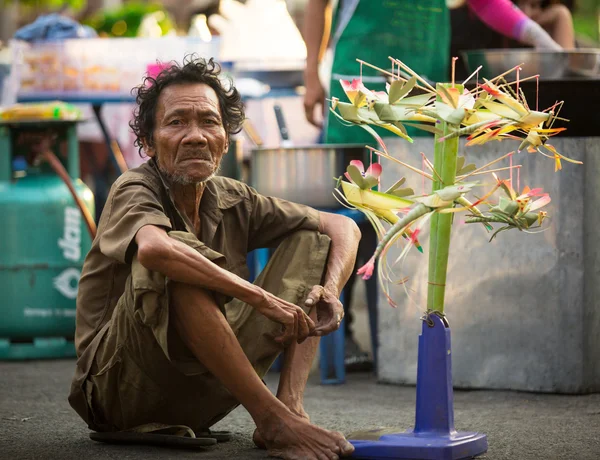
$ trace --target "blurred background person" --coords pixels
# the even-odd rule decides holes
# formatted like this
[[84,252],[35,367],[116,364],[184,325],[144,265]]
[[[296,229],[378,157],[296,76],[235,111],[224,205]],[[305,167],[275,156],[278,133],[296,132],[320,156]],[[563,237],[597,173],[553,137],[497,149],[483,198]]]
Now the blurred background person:
[[560,46],[566,49],[571,49],[575,47],[575,36],[573,24],[572,11],[574,7],[574,0],[567,1],[553,0],[520,0],[515,3],[529,17],[541,25]]
[[[490,28],[465,4],[451,11],[451,55],[459,57],[463,51],[479,49],[502,49],[531,47],[532,46],[501,34]],[[574,49],[576,45],[572,14],[575,7],[573,0],[562,1],[544,0],[522,0],[513,2],[530,18],[546,30],[553,39],[564,49]],[[462,79],[468,77],[468,70],[462,58],[457,63],[456,74],[457,78]]]

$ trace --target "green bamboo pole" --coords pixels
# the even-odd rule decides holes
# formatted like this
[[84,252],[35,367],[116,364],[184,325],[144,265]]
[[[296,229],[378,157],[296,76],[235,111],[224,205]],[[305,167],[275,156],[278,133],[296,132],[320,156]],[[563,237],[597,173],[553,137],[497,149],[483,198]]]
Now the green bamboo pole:
[[[446,214],[434,213],[431,219],[428,286],[427,306],[429,310],[444,312],[444,299],[451,231],[453,214]],[[451,126],[447,123],[442,121],[441,126],[443,134],[435,134],[434,159],[434,167],[441,179],[434,177],[432,191],[455,184],[459,137],[457,137],[438,143],[439,138],[443,137],[451,131]],[[438,83],[438,91],[440,86],[451,87],[452,85]],[[454,85],[462,93],[463,89],[462,85]],[[454,125],[452,129],[458,129]]]

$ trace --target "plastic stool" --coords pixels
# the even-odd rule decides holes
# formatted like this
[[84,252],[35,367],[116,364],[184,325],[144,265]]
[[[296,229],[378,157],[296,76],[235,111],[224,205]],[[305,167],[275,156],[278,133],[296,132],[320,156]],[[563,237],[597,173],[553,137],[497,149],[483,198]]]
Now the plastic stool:
[[[345,383],[345,378],[346,374],[345,367],[345,326],[343,319],[339,328],[334,332],[322,337],[320,341],[320,357],[319,366],[321,381],[323,385],[336,384],[341,384]],[[340,301],[344,304],[344,290],[340,297]]]

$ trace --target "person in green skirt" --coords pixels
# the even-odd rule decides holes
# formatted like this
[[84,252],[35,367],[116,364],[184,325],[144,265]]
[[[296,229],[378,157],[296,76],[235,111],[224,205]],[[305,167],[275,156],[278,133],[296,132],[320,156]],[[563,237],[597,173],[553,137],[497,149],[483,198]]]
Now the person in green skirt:
[[[445,80],[448,72],[450,30],[448,12],[443,0],[391,0],[375,1],[341,0],[332,5],[332,27],[323,67],[330,67],[330,75],[326,78],[319,74],[319,51],[326,26],[325,13],[329,0],[309,0],[306,13],[304,38],[307,46],[307,63],[305,73],[306,94],[305,99],[306,118],[313,124],[320,126],[316,116],[316,107],[324,104],[325,94],[346,101],[339,79],[351,81],[361,77],[366,86],[373,90],[385,91],[386,76],[364,65],[361,72],[357,57],[384,69],[392,69],[388,56],[399,58],[422,75],[433,81]],[[352,288],[356,277],[352,275],[346,287],[345,306],[345,327],[346,339],[345,362],[347,371],[371,370],[376,364],[378,343],[377,330],[377,280],[373,278],[366,282],[371,341],[374,361],[358,345],[352,329]],[[371,135],[359,127],[346,127],[327,111],[323,123],[323,142],[327,144],[354,143],[376,146]],[[358,222],[362,234],[357,265],[367,260],[374,251],[377,244],[377,236],[368,221]],[[323,85],[325,78],[329,79],[329,84]]]

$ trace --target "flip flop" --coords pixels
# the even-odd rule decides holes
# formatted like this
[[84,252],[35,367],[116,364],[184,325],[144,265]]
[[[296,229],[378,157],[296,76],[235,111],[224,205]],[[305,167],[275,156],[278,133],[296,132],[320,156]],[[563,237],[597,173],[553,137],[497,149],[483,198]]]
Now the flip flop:
[[227,442],[231,440],[231,432],[227,431],[214,431],[207,429],[197,433],[197,437],[210,438],[216,439],[217,443]]
[[112,432],[93,432],[89,434],[90,439],[99,442],[118,444],[149,445],[178,448],[183,449],[203,449],[217,444],[217,439],[213,436],[209,437],[201,435],[197,437],[190,428],[183,426],[170,426],[153,424],[149,424],[126,431]]

